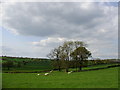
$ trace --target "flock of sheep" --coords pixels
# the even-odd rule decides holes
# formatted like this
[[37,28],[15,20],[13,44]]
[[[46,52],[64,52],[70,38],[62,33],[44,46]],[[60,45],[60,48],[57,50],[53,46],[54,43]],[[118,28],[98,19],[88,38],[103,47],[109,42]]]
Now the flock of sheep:
[[[53,72],[53,71],[52,69],[49,73],[45,73],[44,75],[46,76]],[[73,72],[74,71],[71,71],[69,72],[66,73],[69,74]],[[41,74],[36,74],[39,76]]]

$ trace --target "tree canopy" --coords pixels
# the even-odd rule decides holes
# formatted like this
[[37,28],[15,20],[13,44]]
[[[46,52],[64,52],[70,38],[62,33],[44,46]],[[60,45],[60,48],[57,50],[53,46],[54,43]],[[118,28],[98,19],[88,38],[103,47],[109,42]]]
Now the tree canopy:
[[58,47],[59,48],[54,48],[47,56],[51,59],[55,60],[56,63],[58,67],[59,71],[60,71],[61,68],[65,68],[67,73],[70,66],[70,61],[74,61],[78,63],[79,63],[80,66],[79,67],[81,68],[83,60],[89,59],[87,58],[91,56],[90,50],[89,52],[85,47],[88,45],[81,41],[67,41],[63,43],[64,44]]

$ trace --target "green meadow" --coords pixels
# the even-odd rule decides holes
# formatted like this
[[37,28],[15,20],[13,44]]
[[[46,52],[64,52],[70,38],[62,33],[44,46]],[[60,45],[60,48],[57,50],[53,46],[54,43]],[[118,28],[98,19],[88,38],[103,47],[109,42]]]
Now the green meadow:
[[4,73],[2,75],[3,80],[2,83],[3,88],[118,88],[118,71],[119,67],[116,67],[112,68],[105,69],[90,71],[78,72],[74,72],[70,74],[63,72],[54,71],[47,76],[44,75],[44,73],[39,73],[40,74],[39,76],[37,75],[38,73]]

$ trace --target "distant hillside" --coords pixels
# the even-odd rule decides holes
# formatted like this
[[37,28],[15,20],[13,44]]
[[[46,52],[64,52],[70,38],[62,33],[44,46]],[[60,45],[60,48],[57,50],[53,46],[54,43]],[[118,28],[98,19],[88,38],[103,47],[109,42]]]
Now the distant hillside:
[[3,60],[9,58],[10,59],[14,59],[12,60],[17,59],[21,59],[22,60],[24,59],[27,60],[25,59],[30,60],[49,60],[51,59],[43,58],[35,58],[23,57],[18,57],[6,56],[1,56],[1,57]]
[[[35,71],[42,71],[49,70],[53,69],[51,64],[51,60],[42,58],[29,58],[25,57],[27,58],[19,57],[14,57],[2,56],[2,61],[1,59],[3,66],[2,70],[3,68],[3,73],[5,71],[29,71],[27,72],[32,71],[30,72]],[[10,61],[13,63],[11,67],[10,66],[10,70],[8,70],[8,66],[7,68],[8,64],[9,60]]]

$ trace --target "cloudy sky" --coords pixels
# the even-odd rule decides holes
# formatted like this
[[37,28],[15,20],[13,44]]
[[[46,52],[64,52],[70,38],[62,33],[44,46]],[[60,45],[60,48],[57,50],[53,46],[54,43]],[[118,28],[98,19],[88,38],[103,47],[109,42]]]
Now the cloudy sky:
[[46,57],[46,56],[50,51],[52,49],[60,45],[65,41],[70,40],[75,40],[84,41],[89,46],[87,47],[91,52],[93,57],[96,58],[117,58],[118,56],[118,4],[114,2],[82,2],[43,2],[16,2],[12,3],[2,3],[2,22],[0,25],[0,30],[2,30],[2,33],[0,32],[2,35],[2,40],[0,40],[0,44],[2,48],[2,53],[0,53],[2,55],[14,56],[35,57]]

